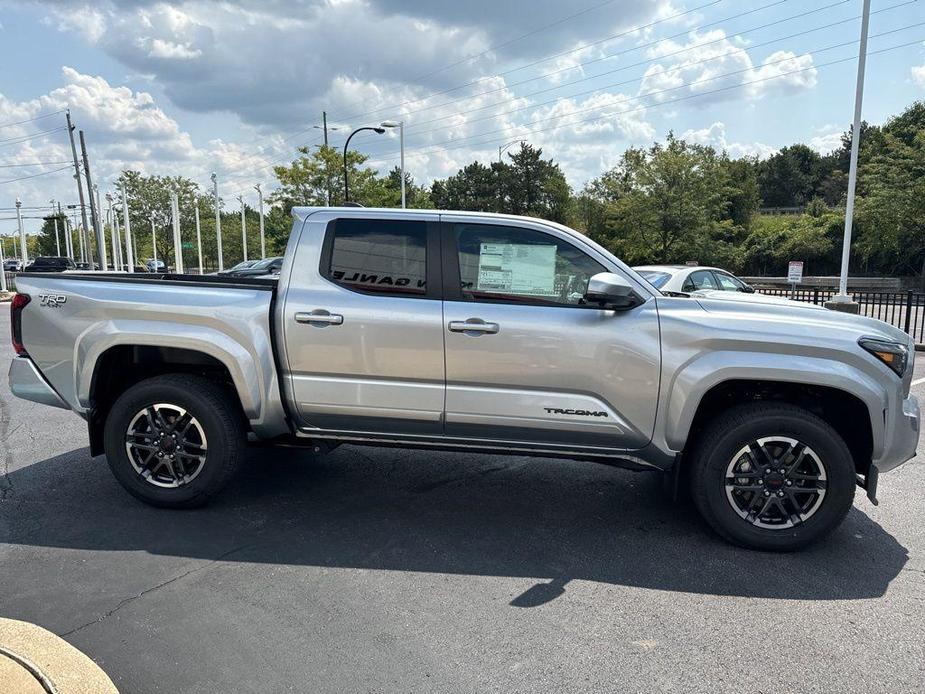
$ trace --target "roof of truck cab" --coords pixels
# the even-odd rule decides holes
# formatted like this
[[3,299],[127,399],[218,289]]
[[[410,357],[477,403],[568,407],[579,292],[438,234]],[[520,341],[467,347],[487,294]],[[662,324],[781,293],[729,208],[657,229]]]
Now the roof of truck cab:
[[400,216],[404,217],[415,216],[449,215],[456,216],[469,216],[480,219],[491,218],[510,221],[523,220],[528,220],[552,226],[565,228],[560,224],[539,218],[516,215],[471,211],[423,209],[383,208],[367,207],[354,207],[298,206],[292,208],[291,213],[293,217],[303,221],[312,215],[319,212],[330,212],[347,217],[351,216],[368,217],[370,212],[377,215]]

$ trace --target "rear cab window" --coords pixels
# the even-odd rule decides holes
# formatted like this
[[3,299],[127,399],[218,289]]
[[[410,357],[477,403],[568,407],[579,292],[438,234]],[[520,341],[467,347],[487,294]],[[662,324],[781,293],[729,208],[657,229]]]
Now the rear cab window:
[[341,218],[329,223],[322,251],[320,271],[322,276],[334,283],[354,291],[376,295],[427,298],[436,298],[439,288],[431,275],[439,264],[432,261],[434,249],[428,222],[420,220],[362,219]]

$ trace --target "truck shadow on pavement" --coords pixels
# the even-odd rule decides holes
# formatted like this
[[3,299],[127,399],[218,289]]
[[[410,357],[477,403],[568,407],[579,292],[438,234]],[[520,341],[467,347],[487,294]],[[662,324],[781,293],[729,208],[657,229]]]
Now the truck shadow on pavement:
[[537,584],[510,602],[515,607],[536,607],[563,595],[572,580],[703,594],[767,598],[823,600],[866,599],[882,596],[907,561],[907,550],[857,507],[829,539],[803,552],[781,556],[733,548],[712,534],[693,509],[663,500],[656,477],[580,462],[344,446],[319,459],[296,450],[254,449],[233,484],[208,507],[187,512],[152,509],[130,497],[113,479],[103,457],[91,459],[85,448],[10,472],[5,481],[5,500],[0,507],[0,540],[12,545],[102,551],[135,551],[208,560],[536,578]]

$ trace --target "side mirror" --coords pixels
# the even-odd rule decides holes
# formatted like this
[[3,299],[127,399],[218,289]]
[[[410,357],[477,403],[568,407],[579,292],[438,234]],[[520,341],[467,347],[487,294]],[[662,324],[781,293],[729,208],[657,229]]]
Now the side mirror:
[[755,289],[752,286],[745,284],[741,290],[744,293],[750,294],[755,293]]
[[644,303],[644,299],[636,293],[632,286],[626,279],[619,275],[605,272],[596,274],[589,279],[588,285],[584,298],[589,303],[599,304],[601,308],[620,311],[629,310]]

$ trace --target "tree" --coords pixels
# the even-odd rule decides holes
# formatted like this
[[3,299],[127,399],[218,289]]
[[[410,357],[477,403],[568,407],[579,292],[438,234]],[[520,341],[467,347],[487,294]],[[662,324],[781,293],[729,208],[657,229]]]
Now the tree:
[[[332,147],[323,145],[314,150],[304,147],[298,149],[301,155],[288,166],[276,166],[273,170],[281,186],[268,199],[269,203],[281,205],[287,215],[294,206],[323,206],[327,204],[336,206],[344,204],[344,168],[342,154]],[[383,183],[372,168],[362,166],[369,158],[356,150],[349,150],[347,156],[347,163],[351,201],[371,206],[383,197]]]

